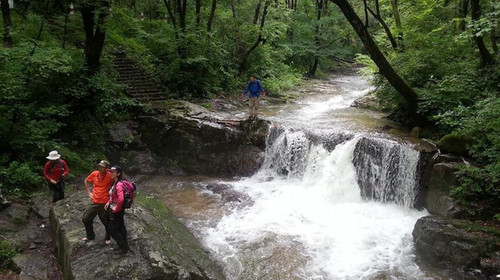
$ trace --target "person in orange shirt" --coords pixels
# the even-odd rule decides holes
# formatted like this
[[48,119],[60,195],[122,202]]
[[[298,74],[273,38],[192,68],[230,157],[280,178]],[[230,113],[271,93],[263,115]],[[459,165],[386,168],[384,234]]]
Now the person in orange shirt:
[[[82,216],[82,221],[85,227],[86,235],[82,240],[87,241],[95,239],[95,234],[93,228],[93,221],[96,215],[98,215],[100,220],[104,226],[106,231],[105,244],[110,244],[111,242],[108,226],[108,217],[107,212],[104,207],[108,200],[109,194],[109,190],[113,183],[110,173],[108,170],[109,165],[110,165],[108,161],[102,160],[97,164],[98,170],[93,172],[84,180],[84,184],[91,200],[91,202]],[[94,185],[90,191],[90,184]]]

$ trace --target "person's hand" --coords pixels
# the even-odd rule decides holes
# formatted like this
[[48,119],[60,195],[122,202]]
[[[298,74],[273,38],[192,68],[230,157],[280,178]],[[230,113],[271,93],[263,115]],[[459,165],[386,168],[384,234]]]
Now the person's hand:
[[109,203],[107,203],[104,205],[104,209],[107,210],[109,206]]
[[57,181],[53,179],[50,179],[50,182],[53,184],[57,184]]
[[91,200],[93,198],[93,194],[90,192],[88,192],[88,195]]
[[112,211],[115,211],[116,207],[116,205],[111,205],[111,207],[110,207]]

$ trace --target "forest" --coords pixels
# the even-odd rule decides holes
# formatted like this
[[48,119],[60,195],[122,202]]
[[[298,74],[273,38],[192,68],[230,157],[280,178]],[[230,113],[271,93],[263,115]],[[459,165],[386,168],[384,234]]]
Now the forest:
[[[113,63],[116,54],[124,53],[145,71],[171,99],[200,100],[219,98],[240,94],[250,74],[255,73],[265,84],[269,95],[284,99],[305,78],[321,78],[334,71],[361,66],[362,74],[373,75],[378,101],[391,119],[405,124],[409,128],[421,127],[420,137],[438,143],[442,150],[473,159],[474,164],[458,170],[460,184],[451,191],[453,196],[472,209],[484,203],[500,207],[500,59],[498,46],[500,38],[500,0],[375,0],[352,1],[342,0],[162,0],[74,0],[3,0],[1,4],[3,41],[0,50],[0,179],[4,196],[25,198],[43,186],[42,165],[49,150],[58,150],[72,165],[73,174],[87,172],[103,156],[106,127],[115,121],[127,119],[141,107],[126,95],[124,85],[118,82]],[[493,216],[481,218],[500,219],[499,212]]]

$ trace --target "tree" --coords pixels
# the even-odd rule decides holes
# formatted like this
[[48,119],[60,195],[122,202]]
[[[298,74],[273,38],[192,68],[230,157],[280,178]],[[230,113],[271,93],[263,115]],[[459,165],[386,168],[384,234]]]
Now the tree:
[[104,45],[105,37],[105,26],[106,20],[109,15],[110,2],[106,0],[96,0],[92,1],[85,1],[81,3],[80,7],[86,38],[85,55],[87,66],[91,72],[95,72],[100,67],[100,59]]
[[209,18],[207,22],[207,32],[210,33],[212,29],[213,22],[215,15],[216,8],[217,2],[217,0],[212,0],[211,10],[210,13]]
[[[184,42],[185,35],[186,29],[186,20],[187,0],[163,0],[165,6],[174,30],[174,35],[177,46],[177,50],[178,56],[182,59],[186,58],[187,52]],[[179,24],[180,32],[182,35],[182,39],[179,33],[177,22]]]
[[[479,51],[481,59],[481,66],[483,67],[495,64],[495,60],[493,56],[489,51],[486,46],[480,30],[473,30],[473,34],[474,40]],[[473,22],[479,21],[481,16],[481,9],[480,5],[479,0],[471,0],[471,15]]]
[[379,73],[384,76],[391,85],[405,101],[408,115],[412,124],[416,124],[420,122],[420,118],[417,114],[417,109],[418,105],[417,101],[418,97],[416,93],[406,82],[401,76],[399,76],[392,66],[387,60],[385,56],[381,51],[369,33],[366,26],[359,17],[347,0],[329,0],[338,6],[355,31],[358,35],[370,57],[379,68]]
[[1,0],[1,7],[3,22],[3,42],[6,47],[11,47],[13,43],[12,38],[10,34],[12,27],[12,23],[9,4],[7,0],[3,0],[2,2]]
[[467,15],[468,12],[469,0],[460,0],[458,9],[459,11],[459,30],[461,31],[465,31],[466,24],[465,23],[465,19]]
[[316,53],[314,56],[314,60],[312,65],[310,66],[308,74],[311,76],[315,76],[318,67],[319,61],[319,56],[318,54],[320,50],[320,46],[321,40],[320,41],[321,33],[321,26],[320,22],[323,11],[323,10],[327,8],[327,6],[328,0],[315,0],[316,12],[317,16],[316,17],[317,23],[316,23],[314,40],[315,42],[316,49]]
[[393,49],[395,50],[399,47],[389,27],[382,17],[380,13],[380,9],[379,2],[378,0],[375,0],[375,11],[374,11],[367,5],[366,1],[364,2],[365,8],[382,26],[388,38],[391,43]]
[[[249,48],[243,56],[241,60],[239,68],[239,72],[242,73],[245,68],[246,68],[248,63],[248,59],[250,55],[261,43],[265,41],[263,37],[263,29],[265,24],[266,16],[268,12],[268,8],[271,3],[271,0],[266,0],[261,18],[259,30],[257,38],[253,45]],[[259,7],[260,3],[260,1],[258,5]]]

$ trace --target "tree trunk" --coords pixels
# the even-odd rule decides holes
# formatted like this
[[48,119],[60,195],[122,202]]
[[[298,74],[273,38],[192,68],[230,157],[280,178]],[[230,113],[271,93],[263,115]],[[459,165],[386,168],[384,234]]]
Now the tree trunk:
[[319,54],[318,54],[320,50],[320,35],[321,29],[320,22],[323,10],[324,4],[324,2],[326,2],[329,0],[323,1],[325,0],[316,0],[315,7],[316,5],[317,17],[317,21],[315,29],[315,36],[314,36],[316,51],[316,55],[315,53],[313,64],[310,66],[308,75],[312,77],[314,77],[318,67],[319,63]]
[[[110,3],[106,1],[102,1],[99,7],[91,4],[88,2],[81,6],[81,11],[85,34],[86,34],[86,39],[85,54],[87,66],[91,72],[96,72],[100,65],[100,58],[103,49],[105,38],[105,32],[103,28],[107,17],[109,14],[109,7]],[[95,15],[97,15],[97,22],[94,22]]]
[[459,30],[461,31],[465,31],[465,28],[466,24],[465,19],[466,17],[468,12],[469,0],[460,0],[459,3],[459,14],[458,16],[460,20],[459,21]]
[[[492,43],[492,46],[494,53],[498,55],[499,51],[498,43],[498,39],[500,36],[500,28],[497,24],[497,26],[493,27],[490,33],[490,39]],[[496,15],[492,16],[494,17],[493,20],[497,22],[498,22],[499,17],[497,13]],[[496,6],[497,2],[497,0],[493,0],[493,6]]]
[[[487,48],[484,42],[482,35],[477,35],[478,30],[474,30],[473,33],[474,40],[479,51],[481,59],[481,67],[485,67],[489,65],[493,65],[495,63],[494,58]],[[477,21],[480,20],[481,13],[479,0],[471,0],[471,16],[473,21]]]
[[497,54],[499,53],[499,49],[497,40],[498,27],[494,28],[493,27],[490,33],[490,38],[492,43],[492,47],[495,54]]
[[416,93],[406,82],[402,77],[398,75],[394,69],[387,60],[383,53],[380,50],[368,32],[366,26],[364,26],[362,21],[350,5],[347,0],[329,0],[338,6],[355,31],[358,35],[368,53],[379,69],[379,73],[384,76],[405,101],[407,111],[411,124],[419,123],[420,120],[417,114],[417,99],[418,97]]
[[1,0],[1,7],[3,22],[3,43],[5,47],[10,47],[13,45],[13,41],[11,36],[12,22],[10,12],[9,4],[7,0],[3,0],[2,2]]
[[176,9],[179,15],[179,26],[183,35],[186,31],[186,16],[187,0],[177,0],[177,5]]
[[231,8],[233,19],[236,19],[237,18],[236,7],[234,1],[236,0],[231,0],[230,2]]
[[207,22],[207,32],[210,33],[212,29],[213,22],[215,15],[216,8],[217,2],[217,0],[212,0],[212,3],[211,10],[209,18]]
[[241,60],[239,68],[239,71],[241,74],[246,67],[248,63],[248,59],[250,55],[264,40],[262,36],[262,31],[265,24],[265,21],[268,10],[268,8],[271,2],[271,0],[266,0],[263,11],[260,24],[259,33],[257,38],[255,42],[246,52],[243,56],[242,60]]
[[[398,47],[398,45],[389,27],[380,15],[379,13],[376,13],[368,7],[367,8],[367,9],[374,18],[377,19],[382,26],[390,42],[393,49],[396,50]],[[379,10],[378,6],[377,9],[378,10]]]
[[260,0],[255,9],[254,19],[253,20],[253,24],[257,24],[259,18],[261,5],[261,4]]
[[400,49],[400,50],[404,49],[402,25],[400,16],[398,4],[397,0],[391,0],[391,3],[394,20],[395,24],[397,29],[396,34],[398,45],[398,46]]
[[201,10],[201,0],[196,0],[195,5],[196,24],[197,29],[200,25],[201,19],[201,14],[200,16]]

